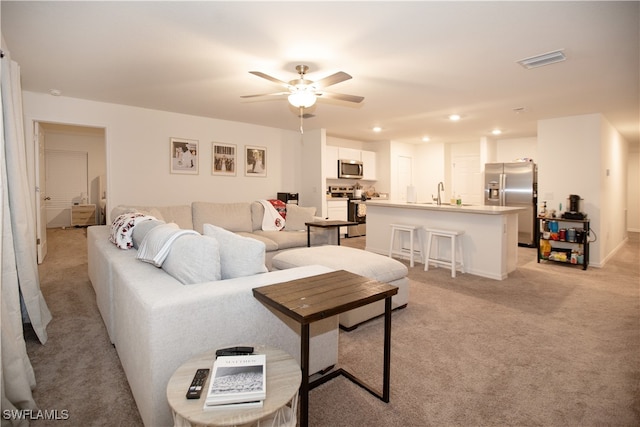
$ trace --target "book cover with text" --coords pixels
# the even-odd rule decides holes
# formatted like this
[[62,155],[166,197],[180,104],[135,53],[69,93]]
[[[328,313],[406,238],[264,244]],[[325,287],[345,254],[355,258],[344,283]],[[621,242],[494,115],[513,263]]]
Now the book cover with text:
[[205,402],[205,407],[210,406],[261,401],[266,397],[266,357],[263,353],[254,355],[228,356],[219,356],[213,364],[212,375]]

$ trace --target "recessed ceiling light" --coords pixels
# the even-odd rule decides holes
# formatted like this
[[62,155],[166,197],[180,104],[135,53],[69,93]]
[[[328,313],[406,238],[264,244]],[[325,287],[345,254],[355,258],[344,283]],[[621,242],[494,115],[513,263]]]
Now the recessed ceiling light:
[[503,132],[499,129],[495,129],[490,132],[494,135],[499,135]]
[[457,114],[452,114],[447,118],[452,121],[459,121],[461,118],[461,116]]
[[382,128],[378,126],[375,127],[374,126],[372,130],[375,132],[381,132]]
[[423,142],[429,142],[430,140],[431,139],[427,136],[424,136],[422,139]]
[[552,64],[555,63],[565,61],[566,57],[562,48],[554,51],[526,58],[516,61],[518,63],[526,69],[530,69]]

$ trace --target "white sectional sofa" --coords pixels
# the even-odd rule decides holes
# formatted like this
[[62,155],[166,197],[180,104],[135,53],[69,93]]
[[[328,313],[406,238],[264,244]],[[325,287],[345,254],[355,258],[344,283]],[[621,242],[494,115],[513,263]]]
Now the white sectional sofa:
[[[299,361],[300,351],[300,327],[297,323],[266,307],[253,297],[252,288],[329,272],[331,268],[315,265],[228,279],[186,285],[164,270],[136,258],[136,249],[122,250],[108,240],[110,226],[94,226],[88,228],[87,236],[89,277],[95,290],[97,303],[111,340],[115,346],[145,426],[169,426],[173,424],[166,396],[166,386],[171,375],[186,360],[204,351],[235,345],[269,345],[286,351]],[[155,214],[168,222],[175,222],[184,228],[200,228],[210,222],[222,226],[238,227],[238,216],[215,221],[215,214],[232,214],[239,209],[245,212],[259,209],[249,204],[218,206],[193,203],[192,207],[148,208],[150,214]],[[336,316],[311,324],[310,372],[318,372],[336,364],[338,356],[338,320]],[[306,232],[295,232],[296,237],[306,246]],[[256,229],[236,233],[253,235]],[[205,240],[208,236],[191,236]],[[317,235],[321,242],[327,236]],[[284,240],[275,244],[287,245]],[[261,241],[270,238],[263,235]],[[270,251],[277,253],[281,248]]]
[[[307,231],[303,223],[323,219],[314,215],[316,208],[293,205],[287,205],[287,215],[285,228],[281,231],[262,231],[262,221],[264,214],[264,207],[259,201],[250,202],[228,203],[194,202],[190,205],[160,206],[144,206],[122,205],[112,209],[110,222],[120,214],[128,212],[141,212],[146,213],[168,223],[173,222],[183,229],[192,229],[202,233],[204,224],[213,224],[243,236],[252,237],[265,243],[266,251],[266,267],[271,270],[271,259],[277,254],[284,250],[307,246]],[[310,234],[312,246],[336,243],[336,234],[326,229],[312,228]]]

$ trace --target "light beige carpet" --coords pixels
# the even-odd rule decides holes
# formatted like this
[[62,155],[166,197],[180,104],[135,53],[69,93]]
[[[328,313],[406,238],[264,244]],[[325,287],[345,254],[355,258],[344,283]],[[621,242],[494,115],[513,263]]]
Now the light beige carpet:
[[[391,400],[387,405],[344,378],[337,378],[313,390],[310,396],[310,426],[640,426],[640,249],[638,233],[632,233],[629,241],[604,268],[583,270],[565,265],[536,263],[535,249],[519,248],[519,269],[502,282],[463,274],[452,280],[447,269],[422,270],[422,263],[410,269],[410,301],[407,308],[393,313]],[[54,317],[49,329],[50,340],[44,347],[28,336],[28,350],[39,382],[33,396],[43,409],[68,409],[72,419],[55,423],[36,421],[32,425],[142,425],[128,386],[95,304],[95,296],[86,272],[86,243],[83,229],[53,230],[49,231],[50,253],[40,270],[43,291]],[[365,323],[353,331],[340,333],[340,364],[375,385],[381,387],[382,359],[382,318]],[[341,240],[345,246],[363,247],[363,238]]]

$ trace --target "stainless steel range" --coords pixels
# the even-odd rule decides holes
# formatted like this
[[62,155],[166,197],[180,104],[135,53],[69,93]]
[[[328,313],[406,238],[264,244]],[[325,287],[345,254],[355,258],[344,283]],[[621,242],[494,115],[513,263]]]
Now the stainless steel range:
[[366,235],[366,205],[364,200],[355,197],[354,185],[348,185],[344,186],[329,186],[329,194],[334,198],[348,198],[347,219],[349,221],[357,222],[358,226],[353,226],[347,227],[347,237],[358,237]]
[[348,220],[359,223],[357,226],[353,226],[347,227],[348,229],[347,237],[358,237],[366,235],[366,210],[367,206],[365,201],[361,199],[350,199],[348,205]]
[[346,186],[329,186],[329,194],[334,198],[349,198],[353,197],[354,191],[354,185],[348,185]]

